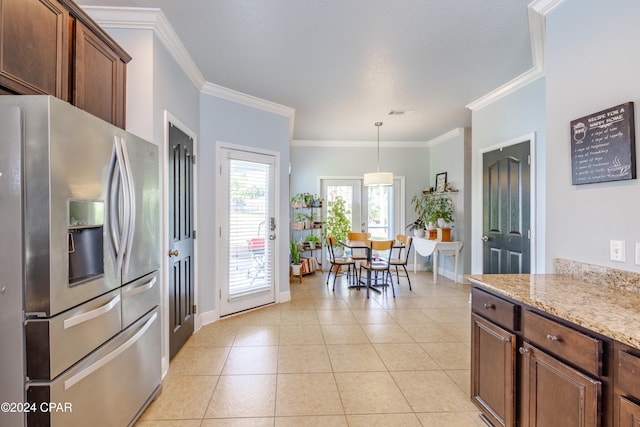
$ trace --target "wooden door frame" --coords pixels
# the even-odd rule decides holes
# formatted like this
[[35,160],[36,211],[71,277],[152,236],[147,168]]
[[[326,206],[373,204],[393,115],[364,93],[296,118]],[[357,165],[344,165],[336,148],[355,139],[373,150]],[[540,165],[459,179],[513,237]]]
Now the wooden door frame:
[[[160,274],[162,283],[161,306],[161,314],[163,319],[169,319],[169,291],[168,286],[170,263],[167,255],[170,242],[169,233],[169,210],[170,190],[168,162],[169,158],[169,124],[172,123],[187,135],[193,139],[193,153],[197,158],[198,148],[198,142],[197,133],[192,130],[168,111],[164,109],[163,122],[162,177],[162,261]],[[162,322],[162,366],[163,378],[169,367],[170,343],[170,333],[167,320]],[[198,163],[193,164],[193,217],[194,231],[198,228],[198,187]],[[193,256],[194,260],[193,267],[194,303],[198,306],[198,246],[194,241]],[[194,320],[194,332],[198,331],[202,325],[201,315],[196,312]]]
[[479,210],[480,214],[472,217],[474,231],[472,235],[473,240],[471,246],[473,252],[472,257],[478,261],[472,269],[478,269],[481,273],[483,266],[483,246],[481,243],[481,238],[483,234],[484,197],[483,178],[484,163],[483,158],[485,153],[522,143],[529,142],[530,158],[530,228],[531,232],[530,245],[530,271],[532,274],[537,272],[537,220],[536,183],[537,185],[536,156],[536,133],[530,133],[493,145],[479,149],[477,158],[479,163],[474,177],[476,182],[479,187],[477,191],[479,202],[477,206]]

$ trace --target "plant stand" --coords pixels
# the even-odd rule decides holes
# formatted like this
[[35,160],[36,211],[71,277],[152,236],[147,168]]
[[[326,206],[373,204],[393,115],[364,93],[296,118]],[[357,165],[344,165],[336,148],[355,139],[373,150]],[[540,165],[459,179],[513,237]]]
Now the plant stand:
[[302,268],[301,264],[297,265],[291,265],[290,270],[290,281],[293,277],[294,276],[298,276],[299,278],[299,282],[302,283]]

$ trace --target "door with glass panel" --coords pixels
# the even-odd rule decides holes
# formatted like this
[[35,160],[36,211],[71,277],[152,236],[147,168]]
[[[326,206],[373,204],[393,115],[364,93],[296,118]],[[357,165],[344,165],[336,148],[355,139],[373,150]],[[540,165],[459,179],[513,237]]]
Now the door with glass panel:
[[[366,231],[371,233],[372,237],[387,238],[392,238],[400,232],[401,225],[399,221],[401,212],[400,207],[402,203],[400,195],[401,191],[400,180],[394,180],[394,185],[389,187],[364,187],[361,178],[341,179],[322,178],[322,197],[329,202],[340,196],[346,201],[347,210],[351,211],[352,231]],[[326,210],[324,214],[326,219]]]
[[328,202],[324,204],[323,218],[326,218],[328,204],[340,196],[345,202],[346,210],[351,213],[351,231],[366,231],[366,223],[361,220],[362,204],[362,197],[361,193],[362,183],[362,179],[322,179],[322,197]]
[[220,223],[221,250],[223,262],[226,266],[220,292],[220,315],[223,316],[267,304],[275,301],[274,260],[275,234],[275,179],[276,159],[273,155],[233,149],[221,148],[221,181],[224,209]]

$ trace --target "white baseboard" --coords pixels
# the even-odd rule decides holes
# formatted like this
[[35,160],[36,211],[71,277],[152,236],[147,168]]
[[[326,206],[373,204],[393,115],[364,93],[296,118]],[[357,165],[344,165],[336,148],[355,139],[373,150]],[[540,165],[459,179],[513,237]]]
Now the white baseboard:
[[162,357],[161,360],[161,365],[162,379],[164,379],[168,372],[169,366],[169,361],[168,357]]
[[278,294],[278,298],[276,302],[279,303],[287,302],[291,300],[291,294],[290,289],[289,291],[281,292]]
[[199,324],[199,326],[194,332],[198,330],[203,326],[216,322],[220,318],[219,314],[217,310],[211,310],[213,311],[204,312],[197,316],[197,322],[195,323]]

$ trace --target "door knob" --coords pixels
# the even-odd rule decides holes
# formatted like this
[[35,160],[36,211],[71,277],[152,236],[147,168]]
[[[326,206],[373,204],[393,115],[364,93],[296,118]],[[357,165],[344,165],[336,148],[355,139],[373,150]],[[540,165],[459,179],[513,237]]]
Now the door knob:
[[177,250],[169,250],[169,254],[168,252],[169,257],[175,257],[179,256],[179,251]]
[[481,239],[483,242],[487,242],[489,241],[489,237],[485,235],[484,234],[481,238]]

